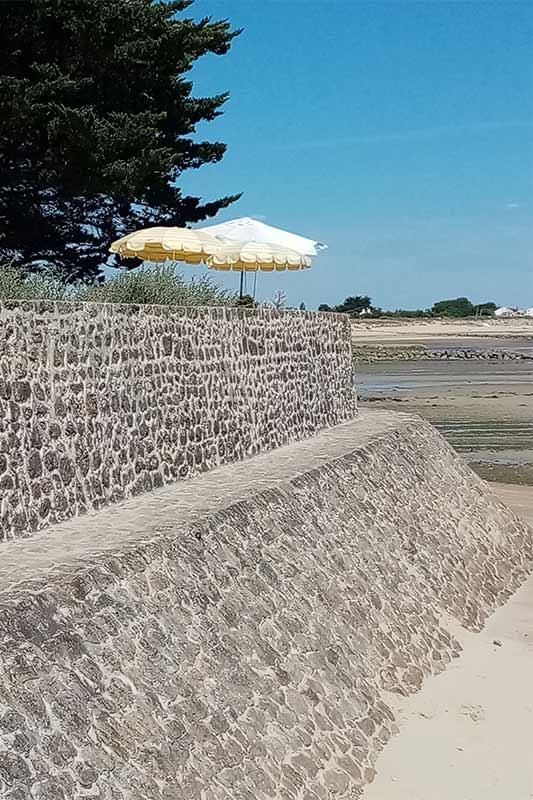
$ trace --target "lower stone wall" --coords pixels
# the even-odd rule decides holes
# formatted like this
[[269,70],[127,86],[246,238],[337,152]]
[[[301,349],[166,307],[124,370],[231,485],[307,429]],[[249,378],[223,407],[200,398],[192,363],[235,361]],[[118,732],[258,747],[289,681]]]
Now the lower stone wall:
[[507,509],[428,424],[415,417],[364,411],[358,420],[244,463],[227,466],[190,481],[187,494],[173,486],[35,535],[32,539],[3,544],[0,572],[0,797],[66,800],[88,796],[113,800],[147,798],[174,800],[318,800],[355,798],[373,777],[377,755],[397,728],[385,691],[407,694],[418,689],[426,676],[442,671],[461,649],[445,623],[449,615],[471,630],[478,630],[489,613],[515,590],[533,565],[533,532]]

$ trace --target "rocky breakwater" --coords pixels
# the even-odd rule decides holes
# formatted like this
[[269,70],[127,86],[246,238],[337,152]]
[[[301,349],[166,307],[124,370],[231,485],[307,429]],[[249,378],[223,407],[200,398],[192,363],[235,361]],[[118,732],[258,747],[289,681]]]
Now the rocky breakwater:
[[431,360],[437,361],[448,360],[508,361],[533,361],[533,356],[528,353],[507,349],[492,349],[457,347],[437,349],[421,346],[379,346],[370,345],[353,347],[353,355],[356,360],[368,363],[383,361],[408,361]]
[[447,618],[476,631],[495,607],[505,601],[530,571],[533,561],[533,532],[509,511],[427,423],[416,417],[363,410],[358,420],[320,433],[314,437],[149,493],[0,547],[0,795],[7,800],[78,800],[82,797],[125,800],[354,800],[375,774],[377,756],[397,728],[387,693],[407,694],[418,690],[425,677],[442,671],[460,652]]

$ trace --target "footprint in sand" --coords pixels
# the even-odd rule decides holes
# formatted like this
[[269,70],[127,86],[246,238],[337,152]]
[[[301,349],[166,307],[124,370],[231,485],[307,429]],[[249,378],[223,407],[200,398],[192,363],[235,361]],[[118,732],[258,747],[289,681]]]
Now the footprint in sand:
[[481,721],[485,719],[485,714],[484,710],[481,706],[477,705],[460,705],[460,713],[465,716],[467,716],[475,722]]

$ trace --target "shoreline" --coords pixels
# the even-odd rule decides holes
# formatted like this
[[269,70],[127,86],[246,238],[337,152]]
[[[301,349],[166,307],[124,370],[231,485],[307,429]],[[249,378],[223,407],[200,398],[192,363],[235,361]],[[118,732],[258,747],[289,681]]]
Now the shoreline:
[[[447,620],[464,649],[460,657],[441,674],[427,679],[419,692],[406,698],[390,697],[399,719],[399,733],[390,740],[376,763],[377,773],[373,783],[363,790],[363,800],[500,800],[525,800],[533,796],[533,768],[529,754],[530,733],[533,727],[533,689],[530,677],[533,654],[533,577],[529,577],[507,603],[491,615],[482,631],[474,634]],[[494,489],[504,502],[533,525],[533,493],[525,488],[494,485]]]
[[[367,356],[356,359],[356,377],[360,406],[395,410],[420,414],[436,427],[479,475],[487,480],[510,484],[533,485],[533,360],[529,358],[483,358],[486,339],[480,341],[479,358],[445,357],[433,358],[409,357],[413,350],[400,346],[396,347],[397,358],[376,358],[376,341],[367,346],[357,341],[356,357],[361,352]],[[465,346],[465,340],[455,339],[456,343]],[[515,341],[530,344],[528,338]],[[389,351],[390,345],[383,345]]]

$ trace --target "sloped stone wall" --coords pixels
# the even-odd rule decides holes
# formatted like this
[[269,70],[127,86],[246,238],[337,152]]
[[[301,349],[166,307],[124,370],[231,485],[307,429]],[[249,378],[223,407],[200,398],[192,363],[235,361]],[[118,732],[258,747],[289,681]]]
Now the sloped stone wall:
[[356,414],[349,323],[338,315],[226,309],[180,309],[165,307],[59,303],[3,303],[0,309],[0,539],[15,537],[95,508],[310,435],[321,429],[351,419]]
[[461,649],[446,623],[448,615],[472,630],[479,629],[487,615],[510,595],[532,568],[533,533],[504,506],[428,424],[417,418],[380,412],[361,412],[358,421],[326,431],[308,440],[193,478],[185,494],[176,484],[60,526],[25,540],[3,544],[0,565],[0,797],[70,800],[88,796],[111,800],[353,800],[373,777],[377,754],[397,728],[384,691],[413,693],[426,676],[442,671]]

